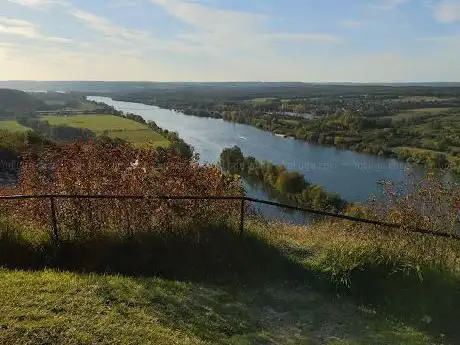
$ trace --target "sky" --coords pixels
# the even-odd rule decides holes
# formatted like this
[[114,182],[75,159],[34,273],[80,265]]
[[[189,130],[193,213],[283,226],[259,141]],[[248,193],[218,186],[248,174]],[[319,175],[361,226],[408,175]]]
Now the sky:
[[324,82],[460,82],[460,0],[0,0],[0,80],[118,80],[141,81],[289,81]]

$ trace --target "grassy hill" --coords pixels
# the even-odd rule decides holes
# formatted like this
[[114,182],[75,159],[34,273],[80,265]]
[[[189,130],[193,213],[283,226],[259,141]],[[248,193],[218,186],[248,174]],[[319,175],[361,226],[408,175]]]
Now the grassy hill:
[[311,287],[276,283],[259,286],[220,285],[155,278],[138,278],[109,275],[94,275],[49,271],[30,272],[2,270],[0,276],[0,343],[5,344],[165,344],[191,345],[204,344],[318,344],[343,345],[385,344],[429,344],[432,339],[419,330],[396,321],[387,319],[374,311],[338,298],[334,295],[315,291]]
[[[80,265],[100,259],[112,249],[122,262],[131,259],[131,265],[143,265],[149,255],[168,256],[150,266],[160,268],[157,274],[119,275],[114,265],[104,273],[78,273],[80,269],[67,270],[63,268],[24,270],[0,269],[0,344],[94,344],[304,344],[323,345],[406,344],[410,345],[457,344],[460,337],[456,324],[459,314],[458,274],[447,273],[435,268],[435,255],[431,256],[432,273],[426,268],[420,271],[421,280],[399,270],[415,261],[413,255],[424,241],[429,253],[437,246],[454,256],[458,259],[458,247],[435,241],[430,243],[420,237],[398,236],[400,242],[385,235],[369,236],[366,241],[348,236],[340,229],[345,223],[327,223],[314,227],[292,227],[249,221],[244,236],[233,236],[224,229],[213,229],[214,236],[209,237],[198,247],[179,251],[178,243],[169,242],[171,254],[166,254],[167,247],[143,246],[137,238],[118,251],[113,245],[94,245],[97,240],[89,240],[73,246],[65,241],[60,255],[73,256],[80,250]],[[346,272],[353,272],[351,289],[331,284],[328,277]],[[42,244],[36,240],[29,243],[18,241],[15,255],[27,246],[47,255]],[[1,259],[4,265],[6,243],[15,241],[3,226],[0,247],[4,250]],[[162,271],[161,261],[172,269],[184,268],[174,273]],[[224,260],[219,271],[207,260]],[[215,241],[224,234],[225,244]],[[203,262],[193,260],[201,252]],[[105,264],[115,263],[110,258]]]
[[14,116],[18,114],[23,114],[24,112],[33,111],[41,109],[46,108],[45,103],[34,97],[24,92],[18,90],[4,89],[0,89],[0,117],[5,117]]

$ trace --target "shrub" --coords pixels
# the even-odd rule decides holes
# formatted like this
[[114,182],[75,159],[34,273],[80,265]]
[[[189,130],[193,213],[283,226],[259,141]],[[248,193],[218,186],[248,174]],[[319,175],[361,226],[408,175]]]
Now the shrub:
[[[184,158],[172,156],[166,152],[137,148],[121,143],[114,145],[110,142],[99,141],[87,143],[70,143],[25,156],[21,165],[20,184],[13,190],[8,190],[7,193],[42,195],[113,195],[174,196],[235,196],[241,193],[240,181],[223,175],[216,166],[201,166]],[[135,232],[156,231],[164,232],[173,231],[185,231],[184,236],[193,236],[199,242],[199,228],[212,224],[221,223],[232,217],[239,208],[239,204],[231,201],[178,200],[176,201],[143,199],[139,200],[87,199],[71,199],[57,198],[56,203],[57,215],[60,233],[63,238],[88,238],[106,232],[114,233],[124,236],[132,236]],[[28,220],[38,225],[50,227],[51,218],[49,199],[10,202],[8,212],[19,221]]]
[[419,179],[409,176],[406,183],[382,182],[382,189],[383,192],[382,197],[375,197],[370,200],[366,208],[366,216],[385,221],[402,225],[407,228],[416,228],[454,235],[458,234],[459,229],[460,193],[460,185],[456,183],[442,181],[442,179],[434,174],[427,174],[424,179]]

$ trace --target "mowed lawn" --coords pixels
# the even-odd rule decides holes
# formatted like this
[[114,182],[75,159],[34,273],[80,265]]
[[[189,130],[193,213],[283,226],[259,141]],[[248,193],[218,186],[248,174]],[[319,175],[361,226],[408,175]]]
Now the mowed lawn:
[[21,125],[16,121],[12,120],[0,120],[0,130],[3,129],[5,129],[12,132],[24,132],[30,130],[30,128],[25,127]]
[[88,129],[99,135],[105,134],[112,138],[120,138],[138,145],[148,144],[157,147],[169,147],[169,141],[158,133],[154,131],[147,126],[129,119],[111,115],[72,115],[68,116],[62,115],[60,116],[46,116],[42,118],[47,121],[48,121],[50,125],[66,125],[71,127],[84,128]]

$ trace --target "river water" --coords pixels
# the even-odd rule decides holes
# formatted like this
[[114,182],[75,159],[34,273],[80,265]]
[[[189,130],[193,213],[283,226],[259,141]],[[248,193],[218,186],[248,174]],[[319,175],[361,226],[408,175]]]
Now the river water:
[[[153,120],[162,128],[177,132],[186,142],[192,145],[199,154],[202,163],[213,163],[218,162],[220,154],[224,148],[236,145],[240,147],[245,156],[252,156],[259,160],[266,160],[276,164],[284,164],[288,169],[303,173],[308,181],[321,186],[328,191],[340,194],[342,198],[351,201],[366,201],[371,194],[377,194],[379,190],[377,182],[384,180],[401,181],[405,179],[409,165],[393,159],[364,154],[305,142],[287,138],[283,138],[247,125],[231,123],[218,119],[190,116],[177,112],[143,104],[117,101],[104,97],[88,97],[89,100],[106,103],[121,111],[135,113],[147,120]],[[267,195],[260,189],[247,186],[249,196],[266,199]]]

